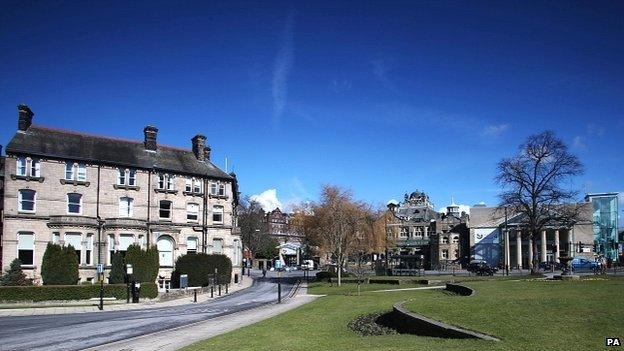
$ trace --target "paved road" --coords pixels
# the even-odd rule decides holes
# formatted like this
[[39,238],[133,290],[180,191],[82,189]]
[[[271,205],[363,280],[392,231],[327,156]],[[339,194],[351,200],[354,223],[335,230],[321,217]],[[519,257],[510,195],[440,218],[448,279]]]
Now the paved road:
[[[277,286],[275,281],[267,278],[256,282],[252,287],[219,299],[202,303],[171,307],[129,311],[118,311],[40,316],[0,317],[0,350],[79,350],[133,337],[152,333],[206,320],[276,302]],[[294,286],[298,273],[290,273],[288,278],[282,279],[282,297],[286,296]]]

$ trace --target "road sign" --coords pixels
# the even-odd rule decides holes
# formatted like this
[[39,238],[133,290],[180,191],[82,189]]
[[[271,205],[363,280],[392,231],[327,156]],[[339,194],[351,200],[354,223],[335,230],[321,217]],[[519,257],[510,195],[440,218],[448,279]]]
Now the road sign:
[[98,264],[97,267],[97,272],[98,274],[102,274],[104,271],[104,265],[102,264]]

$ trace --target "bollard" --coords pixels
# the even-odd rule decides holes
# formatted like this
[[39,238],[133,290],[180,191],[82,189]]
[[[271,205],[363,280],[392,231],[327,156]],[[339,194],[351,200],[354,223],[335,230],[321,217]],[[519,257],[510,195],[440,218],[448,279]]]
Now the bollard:
[[103,302],[104,292],[103,283],[103,279],[101,279],[100,282],[100,293],[99,298],[100,296],[99,307],[98,305],[99,310],[103,310]]
[[226,284],[225,287],[225,294],[228,294],[228,288],[229,284]]
[[197,291],[195,288],[194,293],[194,303],[198,302],[197,301]]
[[218,296],[221,296],[221,284],[219,284],[218,287]]
[[278,279],[278,303],[281,303],[281,282],[279,278]]
[[213,298],[214,296],[214,285],[211,285],[210,288],[210,297]]

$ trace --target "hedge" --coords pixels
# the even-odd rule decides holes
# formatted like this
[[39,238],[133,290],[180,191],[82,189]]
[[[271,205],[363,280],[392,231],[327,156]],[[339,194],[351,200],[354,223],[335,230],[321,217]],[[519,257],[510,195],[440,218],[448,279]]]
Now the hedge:
[[159,254],[156,246],[154,244],[146,250],[143,250],[139,245],[133,244],[128,247],[125,257],[125,264],[132,264],[133,269],[132,280],[139,282],[155,282],[158,275],[159,267]]
[[79,279],[78,266],[78,258],[75,250],[71,245],[65,246],[61,246],[57,244],[48,243],[42,261],[41,275],[44,285],[68,285],[77,284]]
[[[70,285],[26,286],[4,286],[0,287],[0,301],[8,302],[25,301],[31,301],[35,302],[44,301],[89,300],[87,299],[99,297],[100,284],[94,284],[92,285]],[[104,297],[114,297],[119,300],[125,300],[127,295],[125,284],[104,284]],[[158,295],[158,288],[156,283],[141,283],[140,298],[156,298]]]
[[218,270],[217,277],[219,284],[229,284],[231,279],[232,267],[231,261],[227,256],[220,254],[191,253],[179,257],[176,261],[175,265],[175,269],[172,274],[171,284],[173,288],[179,288],[179,276],[183,274],[188,274],[188,286],[208,286],[214,276],[215,268]]

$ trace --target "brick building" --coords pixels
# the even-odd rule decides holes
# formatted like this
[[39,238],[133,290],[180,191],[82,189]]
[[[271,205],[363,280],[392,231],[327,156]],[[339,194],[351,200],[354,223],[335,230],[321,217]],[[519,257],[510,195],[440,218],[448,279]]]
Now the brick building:
[[19,257],[26,273],[40,283],[40,270],[43,253],[48,242],[74,246],[79,257],[80,281],[93,281],[96,275],[96,267],[99,262],[110,268],[111,253],[118,251],[124,252],[130,244],[157,245],[160,257],[159,284],[162,289],[168,285],[176,258],[189,252],[224,253],[232,259],[234,280],[241,274],[242,248],[234,212],[238,199],[237,180],[235,174],[227,174],[210,162],[210,149],[203,135],[196,135],[192,140],[191,149],[181,149],[157,144],[158,129],[152,126],[144,127],[144,141],[131,141],[48,128],[32,125],[33,112],[26,106],[21,104],[18,108],[18,129],[6,148],[5,172],[4,224],[2,241],[3,267],[7,266],[14,258]]
[[268,212],[265,217],[265,221],[267,226],[267,233],[279,242],[279,251],[282,258],[287,266],[297,266],[301,263],[302,237],[296,231],[291,224],[292,215],[287,213],[282,212],[278,207],[272,211]]

